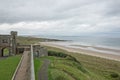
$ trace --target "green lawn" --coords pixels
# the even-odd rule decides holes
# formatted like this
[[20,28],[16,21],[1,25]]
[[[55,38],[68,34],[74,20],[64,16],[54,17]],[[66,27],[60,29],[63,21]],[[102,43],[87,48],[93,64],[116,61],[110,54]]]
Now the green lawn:
[[0,60],[0,80],[11,80],[11,79],[18,64],[20,60],[21,56],[19,55],[15,55],[17,56],[13,56],[3,59]]

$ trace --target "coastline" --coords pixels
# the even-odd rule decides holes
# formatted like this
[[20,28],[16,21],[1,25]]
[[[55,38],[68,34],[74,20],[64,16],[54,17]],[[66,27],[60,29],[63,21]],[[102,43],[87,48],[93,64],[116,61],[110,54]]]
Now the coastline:
[[[67,46],[64,44],[58,44],[58,42],[40,42],[41,45],[45,46],[49,46],[59,48],[67,51],[70,52],[78,53],[87,55],[99,57],[112,60],[120,61],[120,55],[112,54],[111,53],[109,54],[105,52],[96,51],[88,48],[86,48],[90,46],[83,46],[82,48],[82,44],[80,47],[80,45],[75,48],[76,47]],[[111,52],[111,51],[115,52],[120,53],[120,50],[109,49],[107,48],[96,47],[92,46],[92,47],[97,49],[100,50],[107,50]]]

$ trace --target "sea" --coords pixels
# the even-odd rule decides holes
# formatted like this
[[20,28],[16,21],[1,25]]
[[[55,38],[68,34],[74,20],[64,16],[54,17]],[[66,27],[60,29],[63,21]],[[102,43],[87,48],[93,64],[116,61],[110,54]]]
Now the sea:
[[113,37],[99,36],[36,36],[39,37],[53,39],[66,40],[68,42],[79,45],[80,43],[80,45],[91,46],[99,46],[104,47],[115,48],[119,49],[120,47],[120,37]]
[[[56,42],[56,44],[67,46],[67,47],[80,48],[87,50],[90,50],[99,52],[111,54],[115,54],[120,55],[119,51],[120,53],[120,37],[108,36],[42,36],[44,35],[40,36],[41,35],[37,36],[39,35],[33,37],[43,38],[56,39],[63,40],[67,40],[63,42]],[[103,48],[107,49],[105,51]],[[102,48],[100,49],[99,49],[98,48]],[[94,47],[98,47],[96,48]],[[103,49],[102,51],[101,49]],[[110,50],[111,49],[113,50]]]

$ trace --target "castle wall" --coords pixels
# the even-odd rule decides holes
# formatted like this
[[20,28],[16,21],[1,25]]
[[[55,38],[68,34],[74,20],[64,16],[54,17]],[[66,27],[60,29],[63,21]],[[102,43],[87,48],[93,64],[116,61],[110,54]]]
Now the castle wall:
[[16,43],[17,32],[13,31],[11,31],[11,46],[12,50],[11,51],[14,56],[17,52],[17,41]]
[[3,49],[5,48],[9,48],[9,51],[10,55],[13,55],[17,53],[17,50],[16,52],[17,48],[16,38],[17,36],[17,32],[13,31],[11,31],[10,35],[0,35],[0,56],[3,56]]
[[10,40],[11,36],[9,35],[0,35],[0,47],[3,47],[10,46]]
[[34,45],[33,48],[34,55],[37,57],[48,56],[47,48],[46,50],[45,48],[40,46],[41,45]]

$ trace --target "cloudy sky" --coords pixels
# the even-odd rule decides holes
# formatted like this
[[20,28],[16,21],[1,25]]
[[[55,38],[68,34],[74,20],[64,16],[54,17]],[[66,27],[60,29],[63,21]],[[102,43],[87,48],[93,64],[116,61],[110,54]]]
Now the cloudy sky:
[[77,35],[98,34],[105,34],[116,35],[120,35],[120,0],[0,0],[0,34],[4,33],[8,33],[12,30],[17,31],[22,35],[24,34],[37,35]]

